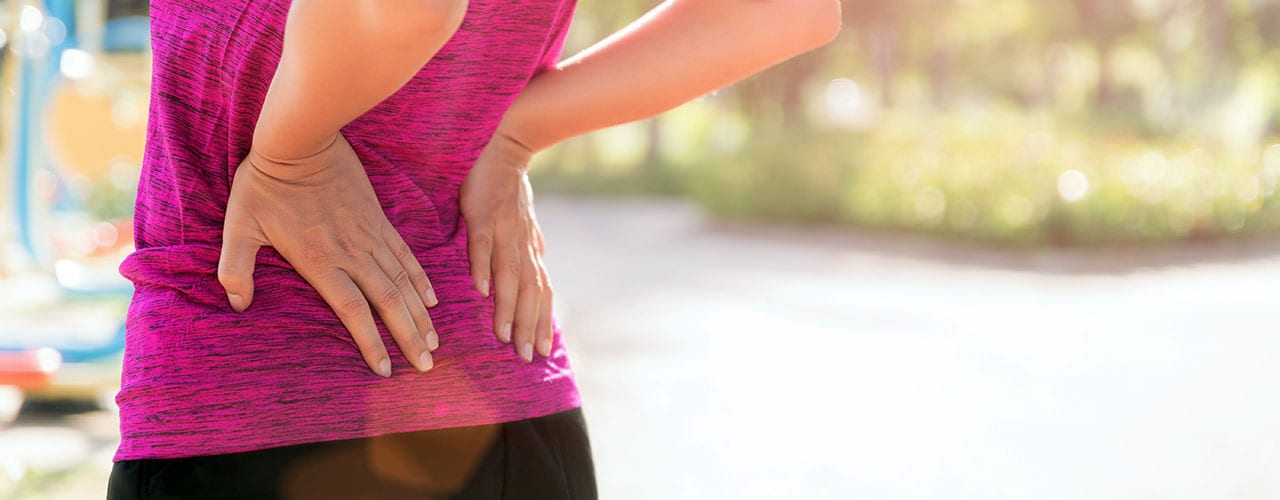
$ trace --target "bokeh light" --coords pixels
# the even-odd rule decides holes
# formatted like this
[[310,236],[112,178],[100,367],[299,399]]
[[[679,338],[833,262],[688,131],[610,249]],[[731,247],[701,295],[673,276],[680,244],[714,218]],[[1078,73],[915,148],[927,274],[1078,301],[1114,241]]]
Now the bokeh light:
[[1088,179],[1080,170],[1071,169],[1064,172],[1059,176],[1057,186],[1058,192],[1062,199],[1068,202],[1075,202],[1081,200],[1088,192],[1089,186]]
[[[556,298],[593,434],[603,498],[800,498],[955,499],[980,498],[1280,498],[1280,461],[1270,443],[1280,442],[1280,404],[1272,397],[1280,338],[1274,334],[1280,225],[1280,1],[1158,0],[932,0],[920,2],[843,2],[843,32],[833,43],[648,120],[577,138],[536,156],[531,170]],[[0,238],[0,354],[59,340],[74,348],[119,334],[129,301],[117,267],[132,248],[133,202],[141,171],[152,62],[144,34],[147,1],[7,2],[0,0],[1,85]],[[92,384],[56,386],[80,407],[49,406],[49,393],[0,384],[0,498],[99,498],[118,433],[112,401],[119,365],[95,373],[66,356],[53,372],[86,374]],[[658,4],[652,0],[579,4],[565,54],[585,48]],[[237,41],[235,27],[218,27],[221,42]]]
[[81,80],[91,75],[94,69],[94,60],[92,54],[86,51],[78,49],[67,49],[62,52],[60,63],[60,70],[63,76],[72,80]]
[[34,33],[42,28],[44,21],[44,16],[40,9],[33,5],[26,5],[21,8],[19,19],[19,28],[23,31],[29,33]]

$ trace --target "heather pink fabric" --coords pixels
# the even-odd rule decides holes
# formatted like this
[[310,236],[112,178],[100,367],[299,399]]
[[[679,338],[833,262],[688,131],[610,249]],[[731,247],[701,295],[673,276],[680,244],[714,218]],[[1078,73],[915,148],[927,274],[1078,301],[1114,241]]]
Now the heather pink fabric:
[[386,380],[369,371],[345,328],[319,295],[273,250],[265,247],[258,255],[254,304],[244,313],[233,312],[216,277],[224,212],[233,171],[250,147],[252,129],[278,60],[288,0],[153,0],[151,6],[154,75],[146,151],[136,206],[136,250],[119,269],[137,288],[127,317],[127,342],[119,403],[122,439],[114,459],[168,458],[240,452],[288,445],[534,418],[578,407],[580,402],[557,322],[552,356],[527,364],[495,337],[492,326],[493,302],[472,289],[466,247],[466,226],[459,213],[457,190],[508,106],[533,75],[558,61],[574,7],[574,0],[473,0],[458,32],[402,90],[343,129],[367,170],[385,213],[413,250],[435,286],[441,303],[429,311],[442,339],[433,370],[420,375],[407,363],[379,320],[378,325],[393,361],[394,376]]

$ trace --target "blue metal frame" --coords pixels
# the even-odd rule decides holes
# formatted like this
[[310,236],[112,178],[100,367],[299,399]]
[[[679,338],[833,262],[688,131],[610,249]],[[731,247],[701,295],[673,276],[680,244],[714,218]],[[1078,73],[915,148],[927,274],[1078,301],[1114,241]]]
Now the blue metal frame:
[[36,92],[33,82],[34,64],[30,58],[18,55],[21,59],[19,65],[18,122],[16,127],[14,168],[15,212],[17,219],[19,242],[26,251],[34,257],[39,255],[34,238],[30,196],[32,155],[31,154],[31,130],[36,124],[32,118],[33,96]]
[[[40,151],[36,142],[42,123],[40,112],[46,98],[46,90],[60,77],[58,65],[51,62],[59,61],[63,50],[77,46],[74,0],[46,0],[45,18],[56,18],[66,26],[67,35],[56,47],[51,47],[47,57],[40,61],[15,53],[21,59],[19,65],[18,121],[14,138],[14,201],[19,244],[34,260],[39,261],[46,252],[36,233],[31,188],[33,181],[33,169],[39,158]],[[125,344],[125,326],[123,320],[114,335],[104,344],[51,346],[60,352],[64,362],[85,363],[104,361],[121,353]],[[109,23],[104,27],[106,42],[113,49],[145,49],[147,38],[142,36],[142,45],[138,48],[139,29],[149,34],[145,18],[140,25],[137,18],[127,18],[118,23]],[[63,290],[70,297],[127,297],[133,293],[132,286],[96,288],[73,288],[64,286]],[[0,346],[0,351],[24,350],[35,346]]]

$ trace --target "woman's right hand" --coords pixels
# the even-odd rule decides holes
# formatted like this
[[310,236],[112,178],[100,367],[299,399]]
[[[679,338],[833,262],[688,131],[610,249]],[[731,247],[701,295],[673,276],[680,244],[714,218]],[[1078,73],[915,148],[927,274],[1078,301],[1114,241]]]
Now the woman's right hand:
[[233,309],[240,312],[249,307],[254,294],[253,274],[258,248],[271,245],[322,296],[350,332],[369,368],[383,377],[391,376],[391,363],[371,314],[376,310],[403,353],[416,368],[424,372],[433,366],[431,353],[440,341],[426,309],[439,303],[421,265],[384,213],[361,162],[345,138],[338,133],[326,148],[305,158],[290,160],[269,158],[253,149],[234,174],[227,206],[218,276]]

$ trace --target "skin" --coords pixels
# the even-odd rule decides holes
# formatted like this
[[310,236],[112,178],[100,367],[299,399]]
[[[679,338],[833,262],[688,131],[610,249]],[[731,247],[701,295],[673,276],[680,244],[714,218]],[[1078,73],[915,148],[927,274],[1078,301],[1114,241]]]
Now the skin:
[[552,289],[542,261],[543,246],[526,174],[531,155],[568,138],[613,125],[648,118],[830,41],[839,32],[840,8],[837,0],[673,0],[665,2],[622,30],[532,79],[511,107],[462,188],[462,210],[467,220],[472,274],[478,290],[487,294],[489,277],[496,275],[495,331],[503,342],[512,340],[509,325],[514,322],[514,345],[527,360],[533,345],[543,357],[550,353],[552,334],[550,323]]
[[439,50],[460,24],[467,3],[454,0],[295,0],[290,7],[280,63],[265,99],[248,156],[238,167],[230,189],[218,275],[233,309],[241,312],[252,303],[254,260],[260,246],[272,246],[318,291],[347,327],[368,366],[378,375],[391,376],[391,362],[372,319],[376,310],[408,360],[422,372],[434,366],[430,353],[440,342],[425,308],[438,303],[424,270],[383,213],[363,167],[339,129],[397,91]]
[[[466,7],[465,0],[294,0],[291,6],[281,61],[260,115],[252,149],[233,179],[218,275],[233,308],[241,312],[252,302],[254,257],[261,246],[274,246],[324,298],[351,332],[371,370],[389,377],[387,351],[380,341],[371,315],[376,310],[411,363],[422,371],[431,368],[429,352],[439,344],[426,309],[436,303],[428,277],[383,215],[361,164],[337,130],[401,88],[455,32]],[[471,275],[480,294],[495,293],[494,333],[527,361],[550,354],[552,289],[543,259],[544,243],[534,210],[527,165],[535,153],[571,137],[606,127],[652,116],[830,41],[840,29],[838,0],[669,0],[622,30],[531,80],[506,114],[460,188],[460,208],[468,226]]]

